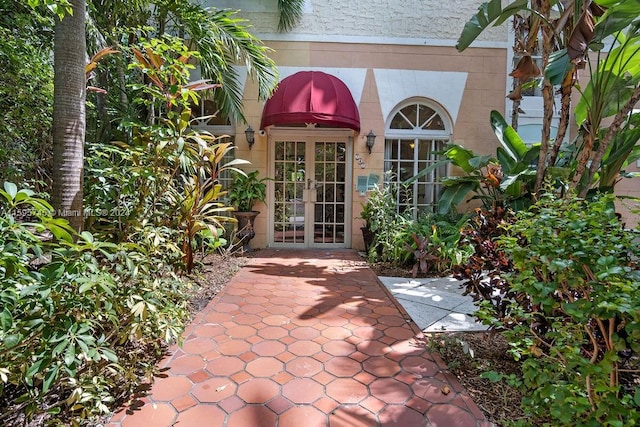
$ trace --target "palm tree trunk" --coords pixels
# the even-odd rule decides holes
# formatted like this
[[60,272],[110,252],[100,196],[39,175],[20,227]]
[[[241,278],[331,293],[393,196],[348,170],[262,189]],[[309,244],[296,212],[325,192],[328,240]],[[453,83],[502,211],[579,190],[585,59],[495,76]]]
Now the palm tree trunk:
[[85,130],[85,109],[86,87],[84,66],[86,62],[85,16],[86,5],[84,0],[70,0],[74,14],[65,16],[62,20],[56,18],[54,41],[54,101],[53,124],[53,181],[52,202],[57,216],[66,218],[75,229],[81,231],[83,224],[83,166]]

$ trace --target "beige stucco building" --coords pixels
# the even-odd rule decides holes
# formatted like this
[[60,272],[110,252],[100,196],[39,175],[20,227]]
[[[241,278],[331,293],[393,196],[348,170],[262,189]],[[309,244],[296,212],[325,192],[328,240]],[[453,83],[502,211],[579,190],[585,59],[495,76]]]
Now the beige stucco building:
[[[249,78],[240,83],[244,91],[244,110],[249,125],[256,130],[254,145],[250,148],[245,138],[246,124],[240,123],[229,131],[236,134],[236,157],[248,159],[262,176],[269,176],[268,200],[256,220],[253,247],[290,247],[363,248],[360,213],[367,196],[367,187],[382,180],[385,172],[392,171],[396,180],[404,180],[435,161],[434,152],[451,141],[483,154],[494,154],[498,142],[489,125],[489,112],[495,109],[507,116],[510,107],[505,97],[511,82],[508,77],[513,59],[508,23],[485,33],[469,48],[461,54],[454,47],[466,21],[477,11],[480,0],[413,0],[402,2],[383,0],[357,0],[346,2],[306,0],[302,21],[292,32],[277,33],[277,0],[217,0],[211,4],[219,8],[241,9],[239,15],[250,20],[254,34],[273,50],[271,56],[278,66],[281,83],[274,96],[278,101],[259,102],[256,84]],[[436,203],[439,189],[438,178],[451,172],[441,167],[412,185],[407,204],[427,210]],[[534,96],[525,100],[528,112],[520,121],[535,136],[542,102]],[[373,147],[367,147],[367,136],[375,135]]]

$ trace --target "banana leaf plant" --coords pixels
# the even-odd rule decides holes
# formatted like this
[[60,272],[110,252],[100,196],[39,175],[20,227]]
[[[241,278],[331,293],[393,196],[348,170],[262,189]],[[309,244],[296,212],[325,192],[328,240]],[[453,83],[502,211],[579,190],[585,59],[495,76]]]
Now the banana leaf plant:
[[500,205],[508,205],[516,209],[522,209],[531,203],[536,174],[535,163],[540,152],[540,144],[527,145],[513,128],[508,124],[500,113],[494,110],[490,115],[491,125],[501,145],[497,148],[496,155],[480,155],[460,145],[450,144],[442,154],[444,158],[419,173],[404,183],[409,184],[444,164],[450,164],[461,169],[465,175],[445,177],[441,182],[443,186],[439,199],[438,210],[442,215],[447,213],[464,201],[480,200],[487,209]]

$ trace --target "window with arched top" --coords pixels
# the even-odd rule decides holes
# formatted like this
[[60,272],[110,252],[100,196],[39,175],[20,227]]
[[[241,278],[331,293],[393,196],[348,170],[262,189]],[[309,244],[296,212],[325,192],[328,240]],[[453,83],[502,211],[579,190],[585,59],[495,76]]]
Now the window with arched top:
[[[399,190],[396,195],[400,213],[410,210],[416,215],[420,212],[432,212],[436,210],[439,193],[441,188],[440,179],[447,174],[447,165],[436,165],[442,159],[439,154],[451,140],[451,122],[446,112],[442,108],[426,99],[409,99],[392,111],[386,123],[385,136],[385,175],[387,184],[394,184]],[[408,186],[399,185],[416,175],[421,175]]]

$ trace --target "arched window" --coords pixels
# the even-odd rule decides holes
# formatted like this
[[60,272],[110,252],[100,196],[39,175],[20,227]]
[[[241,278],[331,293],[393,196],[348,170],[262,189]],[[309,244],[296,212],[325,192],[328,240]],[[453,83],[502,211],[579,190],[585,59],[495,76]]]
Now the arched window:
[[[436,164],[441,158],[438,154],[451,140],[451,122],[445,111],[434,103],[422,98],[412,98],[399,105],[390,115],[386,123],[385,138],[385,175],[387,184],[398,184],[397,188],[404,189],[401,183]],[[418,212],[432,212],[436,210],[441,185],[438,180],[447,174],[446,164],[432,169],[408,186],[405,191],[398,191],[396,195],[399,208],[401,212],[411,209],[416,216]]]

